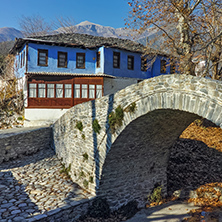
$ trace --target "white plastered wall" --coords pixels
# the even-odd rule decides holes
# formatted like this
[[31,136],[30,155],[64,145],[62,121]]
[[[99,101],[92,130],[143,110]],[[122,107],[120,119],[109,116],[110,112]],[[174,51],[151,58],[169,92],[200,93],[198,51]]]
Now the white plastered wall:
[[32,108],[27,109],[26,107],[25,112],[25,118],[24,125],[25,127],[36,126],[46,126],[52,124],[64,114],[68,109],[40,109],[36,108],[30,109]]
[[106,96],[106,95],[114,93],[130,85],[137,83],[140,79],[132,78],[114,78],[116,79],[110,78],[104,78],[104,96]]

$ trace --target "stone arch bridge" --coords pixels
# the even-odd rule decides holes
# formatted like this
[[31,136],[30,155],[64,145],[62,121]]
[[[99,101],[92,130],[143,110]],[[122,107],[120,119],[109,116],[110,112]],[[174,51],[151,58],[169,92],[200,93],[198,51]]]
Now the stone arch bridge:
[[[166,172],[169,155],[169,149],[185,128],[194,120],[200,116],[208,119],[218,125],[222,126],[222,86],[221,82],[198,77],[183,75],[165,75],[145,80],[113,94],[93,101],[78,105],[72,108],[59,119],[53,126],[54,147],[58,157],[62,159],[66,167],[71,167],[70,173],[72,180],[88,191],[96,195],[105,195],[113,208],[116,208],[132,199],[137,199],[141,205],[156,183],[160,183],[163,187],[164,192],[167,192],[167,177]],[[110,132],[108,121],[110,113],[119,105],[123,108],[124,112],[123,124],[113,133]],[[92,123],[96,118],[101,127],[100,133],[93,132]],[[134,112],[130,112],[128,108],[133,103],[137,104]],[[83,127],[82,131],[77,128],[76,124],[81,121]]]

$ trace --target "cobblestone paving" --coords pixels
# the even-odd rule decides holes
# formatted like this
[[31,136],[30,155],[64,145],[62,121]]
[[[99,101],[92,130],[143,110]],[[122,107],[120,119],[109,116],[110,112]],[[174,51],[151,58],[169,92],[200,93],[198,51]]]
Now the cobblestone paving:
[[35,154],[23,157],[17,160],[4,163],[0,165],[0,222],[8,221],[6,222],[15,221],[33,221],[51,214],[57,210],[58,211],[62,208],[76,205],[77,201],[88,198],[91,196],[83,190],[76,184],[71,181],[64,173],[60,173],[62,166],[61,162],[50,148],[42,150]]

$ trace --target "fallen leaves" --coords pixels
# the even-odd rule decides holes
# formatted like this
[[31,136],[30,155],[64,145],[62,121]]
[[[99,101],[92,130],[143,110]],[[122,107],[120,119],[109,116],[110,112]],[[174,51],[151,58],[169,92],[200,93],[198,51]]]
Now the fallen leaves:
[[195,198],[191,198],[187,201],[192,202],[196,205],[201,206],[204,211],[211,211],[216,208],[222,208],[222,202],[220,198],[222,195],[222,183],[211,183],[200,186],[197,190],[196,188],[197,197]]
[[[206,145],[219,151],[222,152],[222,129],[219,127],[206,126],[206,124],[202,124],[200,119],[200,121],[195,121],[188,126],[183,132],[180,136],[180,138],[195,140],[201,141],[205,143]],[[208,120],[202,120],[203,122],[205,121],[206,122]]]

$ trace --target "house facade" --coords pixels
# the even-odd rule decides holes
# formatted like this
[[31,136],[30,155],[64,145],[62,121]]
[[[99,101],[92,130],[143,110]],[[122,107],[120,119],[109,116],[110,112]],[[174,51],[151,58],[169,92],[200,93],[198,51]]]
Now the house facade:
[[25,95],[25,125],[28,126],[49,124],[53,122],[66,112],[69,108],[80,103],[89,101],[115,92],[139,81],[159,75],[171,73],[175,71],[175,65],[168,65],[169,59],[163,55],[158,55],[151,67],[146,67],[147,61],[142,55],[144,46],[138,43],[129,40],[114,38],[107,38],[74,33],[76,34],[64,34],[52,35],[29,38],[18,39],[10,52],[15,55],[15,69],[19,76],[25,76],[24,97]]

